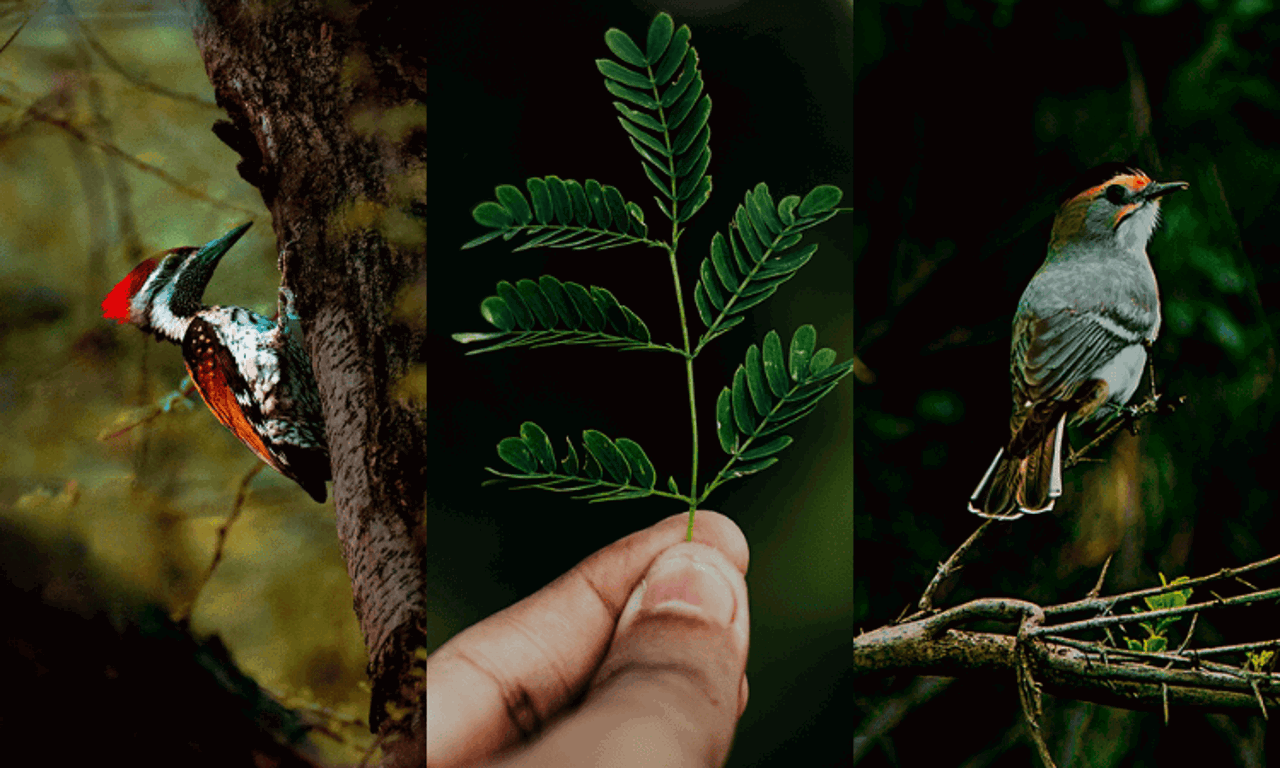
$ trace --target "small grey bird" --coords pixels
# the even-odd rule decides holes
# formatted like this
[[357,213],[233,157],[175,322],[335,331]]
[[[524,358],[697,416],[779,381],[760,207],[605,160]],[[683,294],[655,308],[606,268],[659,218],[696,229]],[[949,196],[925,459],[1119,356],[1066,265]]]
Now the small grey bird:
[[1139,386],[1147,360],[1146,347],[1157,338],[1161,322],[1158,286],[1145,248],[1158,222],[1161,196],[1190,187],[1186,182],[1156,183],[1140,170],[1110,165],[1095,170],[1090,177],[1106,179],[1065,200],[1054,219],[1047,258],[1022,294],[1013,322],[1011,369],[1013,400],[1010,443],[999,451],[969,501],[969,511],[985,517],[1009,520],[1050,510],[1062,490],[1062,448],[1067,422],[1076,425],[1123,409]]

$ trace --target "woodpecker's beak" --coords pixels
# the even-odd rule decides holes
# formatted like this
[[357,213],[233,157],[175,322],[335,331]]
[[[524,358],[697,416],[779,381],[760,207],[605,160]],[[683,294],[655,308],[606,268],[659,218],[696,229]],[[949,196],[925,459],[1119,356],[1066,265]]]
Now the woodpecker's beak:
[[1141,192],[1142,197],[1148,200],[1156,199],[1175,191],[1188,189],[1190,185],[1187,182],[1178,181],[1174,182],[1160,183],[1154,182],[1147,185]]
[[207,266],[210,271],[251,226],[253,221],[241,225],[220,238],[214,240],[201,247],[194,258],[196,263]]

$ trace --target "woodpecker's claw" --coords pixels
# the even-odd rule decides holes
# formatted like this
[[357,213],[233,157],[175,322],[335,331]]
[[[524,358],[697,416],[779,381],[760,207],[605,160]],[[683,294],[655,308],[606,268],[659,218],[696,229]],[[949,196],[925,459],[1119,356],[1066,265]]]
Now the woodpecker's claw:
[[176,402],[181,402],[187,410],[191,410],[195,406],[189,398],[193,385],[189,377],[184,377],[177,390],[173,391],[163,397],[160,401],[160,406],[163,412],[168,413]]

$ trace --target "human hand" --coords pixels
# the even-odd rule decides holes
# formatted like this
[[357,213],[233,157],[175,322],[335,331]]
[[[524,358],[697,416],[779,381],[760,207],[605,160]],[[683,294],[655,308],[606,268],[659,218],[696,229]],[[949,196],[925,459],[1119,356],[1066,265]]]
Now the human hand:
[[684,543],[687,513],[678,514],[605,547],[538,592],[458,634],[427,658],[427,764],[433,768],[481,764],[532,766],[721,766],[727,757],[734,730],[748,700],[745,671],[749,634],[748,600],[744,578],[749,556],[745,537],[731,520],[715,512],[699,511],[695,521],[694,543]]

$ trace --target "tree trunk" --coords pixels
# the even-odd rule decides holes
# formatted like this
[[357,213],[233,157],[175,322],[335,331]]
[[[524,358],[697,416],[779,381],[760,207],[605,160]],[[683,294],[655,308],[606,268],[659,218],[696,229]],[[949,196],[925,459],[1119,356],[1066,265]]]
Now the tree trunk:
[[331,454],[337,527],[352,584],[354,605],[368,649],[373,692],[369,723],[376,732],[400,734],[388,764],[417,765],[414,755],[425,756],[423,677],[415,673],[416,649],[425,649],[425,382],[422,365],[425,331],[425,59],[412,32],[421,26],[419,8],[392,2],[350,5],[312,0],[284,3],[205,1],[194,34],[220,105],[231,118],[214,125],[215,133],[242,156],[238,172],[259,189],[273,218],[284,285],[293,291],[320,392]]

